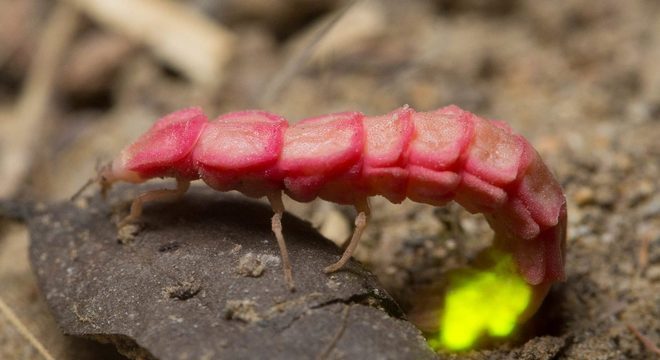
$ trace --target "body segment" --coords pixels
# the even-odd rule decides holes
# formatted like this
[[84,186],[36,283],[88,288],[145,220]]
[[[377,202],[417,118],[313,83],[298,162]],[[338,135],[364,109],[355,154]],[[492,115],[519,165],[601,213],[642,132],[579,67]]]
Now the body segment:
[[407,168],[408,154],[408,149],[413,133],[413,110],[407,107],[402,107],[386,115],[374,117],[366,117],[363,121],[363,126],[365,133],[365,140],[362,171],[363,184],[368,196],[382,195],[394,203],[399,203],[406,198],[406,189],[408,182],[409,172]]
[[162,118],[157,122],[144,134],[133,143],[124,149],[112,164],[112,171],[106,175],[119,180],[137,183],[156,177],[173,177],[179,179],[195,180],[199,178],[191,156],[194,148],[198,145],[199,138],[208,122],[207,118],[199,108],[188,108],[173,113]]
[[261,111],[243,111],[227,114],[219,117],[206,125],[192,154],[193,166],[203,181],[213,188],[220,191],[238,190],[249,196],[256,197],[265,196],[280,187],[281,179],[276,165],[284,139],[284,133],[288,125],[284,119],[276,115]]
[[[362,125],[364,115],[356,112],[347,112],[322,116],[303,120],[292,126],[287,130],[278,166],[283,176],[282,189],[293,199],[299,201],[310,201],[320,195],[327,200],[343,203],[354,203],[355,197],[344,187],[341,192],[335,193],[334,188],[338,187],[338,183],[348,185],[358,180],[361,173],[361,164],[364,136]],[[354,188],[351,190],[359,192],[361,190]]]

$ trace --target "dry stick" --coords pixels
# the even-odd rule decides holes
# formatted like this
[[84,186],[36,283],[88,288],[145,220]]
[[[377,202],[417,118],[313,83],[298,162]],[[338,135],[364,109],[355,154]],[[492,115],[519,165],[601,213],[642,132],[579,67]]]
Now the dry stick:
[[67,0],[96,21],[108,28],[122,34],[147,47],[163,60],[199,84],[212,88],[218,85],[227,73],[226,68],[234,53],[236,40],[233,34],[223,26],[204,15],[194,11],[179,1],[157,0]]
[[632,332],[645,347],[648,351],[652,352],[658,355],[660,355],[660,348],[652,342],[649,338],[644,335],[635,327],[631,324],[626,324],[627,328]]
[[640,270],[641,271],[642,271],[647,267],[649,260],[649,249],[651,238],[650,234],[646,233],[642,235],[642,242],[639,250],[638,259]]
[[278,73],[266,86],[262,96],[257,103],[263,106],[268,104],[275,100],[277,95],[279,95],[284,85],[291,80],[299,69],[307,62],[323,39],[334,27],[339,21],[358,0],[354,0],[339,11],[323,26],[312,37],[309,41],[309,43],[291,57],[284,66],[283,70]]
[[346,305],[343,311],[342,322],[338,330],[333,337],[331,341],[324,350],[318,357],[318,359],[326,359],[331,353],[346,330],[349,312],[350,312],[350,305]]
[[85,190],[90,186],[94,184],[95,183],[95,179],[94,178],[90,178],[70,197],[70,201],[75,201],[83,192]]
[[13,46],[7,47],[9,48],[4,48],[0,47],[0,66],[2,66],[12,58],[18,51],[21,43],[25,43],[28,36],[24,30],[20,35],[20,39],[12,44]]
[[38,340],[20,320],[11,308],[6,304],[2,298],[0,298],[0,311],[18,331],[45,359],[50,360],[54,360],[54,358]]
[[43,135],[40,131],[46,128],[43,123],[47,118],[45,114],[49,107],[58,70],[79,23],[79,14],[67,4],[58,3],[44,27],[25,83],[23,92],[14,109],[15,113],[14,118],[21,124],[4,139],[7,143],[3,149],[3,157],[10,165],[6,173],[0,172],[0,176],[3,180],[3,185],[0,189],[0,197],[10,197],[18,191],[29,171],[32,163],[34,150],[42,139]]

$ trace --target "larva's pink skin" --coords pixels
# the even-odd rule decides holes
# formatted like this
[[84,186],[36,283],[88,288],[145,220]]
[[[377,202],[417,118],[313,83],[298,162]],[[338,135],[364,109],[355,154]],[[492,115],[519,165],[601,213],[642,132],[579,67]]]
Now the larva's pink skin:
[[192,180],[199,178],[198,174],[191,155],[208,120],[200,108],[187,108],[168,115],[160,119],[144,134],[133,143],[124,149],[112,164],[112,172],[109,176],[108,182],[119,180],[135,183],[139,183],[155,177],[173,177]]
[[404,107],[382,116],[367,117],[362,121],[365,133],[365,141],[362,171],[362,185],[369,196],[381,195],[394,203],[399,203],[406,198],[406,189],[408,184],[409,172],[407,168],[408,154],[407,148],[412,138],[414,129],[413,120],[414,110]]
[[564,255],[566,220],[566,204],[561,188],[538,154],[522,136],[516,134],[503,122],[486,120],[453,105],[431,112],[417,112],[406,106],[382,116],[368,117],[356,112],[337,113],[304,120],[290,126],[283,118],[263,111],[244,111],[223,115],[210,123],[198,108],[180,110],[163,118],[133,144],[127,147],[113,163],[108,181],[140,182],[156,176],[170,176],[185,180],[201,179],[214,188],[222,191],[237,190],[255,198],[283,191],[297,201],[309,201],[317,197],[344,204],[358,204],[368,196],[381,195],[396,203],[406,198],[438,206],[454,200],[473,213],[484,213],[496,233],[496,245],[513,253],[522,275],[544,295],[550,283],[564,279]]
[[[278,163],[278,167],[283,175],[284,191],[293,199],[304,202],[310,201],[320,195],[327,200],[343,203],[354,203],[359,194],[352,196],[352,192],[360,189],[350,188],[354,191],[346,191],[346,187],[338,184],[348,185],[358,180],[361,173],[361,167],[354,167],[360,162],[364,146],[364,131],[362,125],[364,115],[356,112],[344,112],[317,117],[300,121],[285,132],[284,143]],[[338,192],[332,191],[340,187],[343,188]]]
[[284,132],[288,125],[284,118],[262,111],[243,111],[224,115],[207,124],[202,131],[197,144],[192,153],[195,165],[200,177],[211,187],[221,191],[238,190],[249,196],[256,197],[265,196],[280,187],[281,179],[279,170],[276,166],[284,139]]

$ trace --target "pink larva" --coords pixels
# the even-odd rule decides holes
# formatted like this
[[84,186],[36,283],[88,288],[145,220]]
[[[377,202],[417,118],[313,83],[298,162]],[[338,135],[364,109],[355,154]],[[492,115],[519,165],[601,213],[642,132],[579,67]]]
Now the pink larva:
[[304,120],[290,126],[282,117],[262,111],[243,111],[223,115],[210,122],[198,107],[180,110],[161,119],[134,143],[125,148],[112,164],[101,171],[100,177],[104,190],[116,181],[139,183],[154,177],[174,177],[178,185],[176,190],[157,190],[140,195],[133,203],[130,214],[123,223],[138,219],[144,201],[183,194],[192,180],[201,179],[213,188],[222,191],[237,190],[251,197],[267,196],[274,210],[272,226],[281,250],[287,283],[292,287],[291,268],[281,231],[282,191],[297,201],[309,201],[317,197],[338,203],[354,205],[357,209],[356,229],[346,251],[338,262],[326,268],[326,272],[337,271],[348,261],[359,240],[369,214],[368,197],[380,194],[396,204],[407,197],[415,201],[439,206],[454,200],[473,213],[483,213],[496,233],[496,246],[512,252],[520,272],[542,298],[550,284],[564,278],[564,252],[566,232],[566,204],[561,188],[532,146],[521,136],[516,134],[503,122],[486,120],[452,105],[432,112],[417,112],[405,106],[383,116],[367,117],[357,112],[337,113]]

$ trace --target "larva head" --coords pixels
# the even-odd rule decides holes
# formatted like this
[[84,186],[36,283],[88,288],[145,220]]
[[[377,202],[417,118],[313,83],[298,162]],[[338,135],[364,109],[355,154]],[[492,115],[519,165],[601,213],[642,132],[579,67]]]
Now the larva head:
[[147,180],[140,177],[138,173],[134,171],[130,171],[120,167],[114,162],[109,162],[97,167],[96,171],[97,173],[93,181],[99,184],[101,189],[101,193],[104,198],[109,190],[115,182],[120,181],[135,183],[139,183]]
[[71,196],[70,200],[73,201],[77,198],[90,186],[94,184],[99,184],[100,188],[103,198],[105,198],[108,191],[114,182],[121,180],[121,179],[113,174],[112,166],[113,164],[112,162],[108,162],[103,164],[98,160],[95,167],[96,172],[95,176],[90,178]]
[[96,175],[90,178],[71,196],[70,200],[73,201],[79,196],[90,186],[94,184],[99,184],[101,191],[102,196],[105,198],[108,191],[112,184],[112,182],[109,177],[111,176],[111,163],[108,163],[101,165],[100,161],[96,163]]

